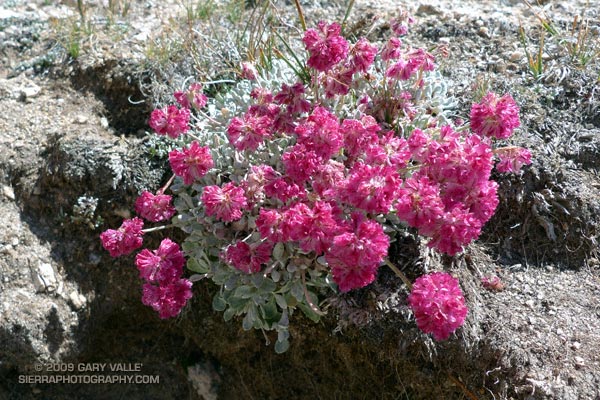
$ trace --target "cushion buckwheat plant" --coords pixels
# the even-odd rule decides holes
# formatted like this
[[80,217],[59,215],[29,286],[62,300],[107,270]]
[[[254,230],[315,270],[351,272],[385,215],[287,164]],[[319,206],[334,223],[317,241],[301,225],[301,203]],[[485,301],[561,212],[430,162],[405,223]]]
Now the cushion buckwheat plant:
[[[453,125],[446,116],[454,101],[446,95],[446,84],[435,68],[435,54],[408,46],[402,39],[413,19],[404,14],[392,24],[395,36],[379,46],[362,38],[353,44],[343,37],[338,23],[320,22],[315,29],[307,29],[301,41],[306,51],[306,63],[273,62],[273,70],[260,73],[249,63],[242,65],[242,80],[229,92],[208,100],[198,82],[174,94],[175,104],[153,111],[149,123],[156,133],[185,144],[167,155],[176,180],[169,186],[173,196],[143,192],[134,206],[139,216],[153,223],[169,219],[188,235],[181,246],[165,238],[156,250],[142,249],[134,259],[143,283],[142,301],[166,319],[178,315],[192,295],[191,281],[209,277],[219,288],[212,305],[228,320],[243,315],[243,329],[277,330],[276,352],[284,352],[289,346],[288,320],[298,309],[316,322],[323,313],[319,308],[319,296],[330,290],[345,292],[365,287],[373,282],[382,263],[389,263],[387,252],[394,233],[411,227],[427,239],[430,247],[453,256],[478,237],[498,205],[497,184],[489,178],[496,161],[498,172],[515,172],[531,161],[527,149],[497,146],[519,126],[518,108],[510,95],[487,94],[471,108],[471,124]],[[409,299],[418,327],[438,340],[447,339],[464,321],[467,309],[457,280],[445,273],[432,273],[416,280]],[[101,235],[103,246],[115,257],[131,253],[142,246],[143,221],[137,217],[123,222],[119,230],[108,230]],[[184,277],[183,265],[196,274],[191,280]]]

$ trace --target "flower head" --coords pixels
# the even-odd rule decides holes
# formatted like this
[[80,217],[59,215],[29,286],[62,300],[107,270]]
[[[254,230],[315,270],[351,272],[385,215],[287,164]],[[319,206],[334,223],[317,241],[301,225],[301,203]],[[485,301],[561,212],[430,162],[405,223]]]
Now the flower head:
[[326,259],[332,270],[333,278],[343,293],[353,289],[363,287],[373,282],[379,266],[387,254],[389,243],[389,238],[384,232],[382,226],[375,221],[355,215],[353,221],[356,226],[354,232],[350,231],[335,236],[330,249],[326,254]]
[[205,187],[201,197],[201,201],[205,206],[207,215],[213,215],[225,222],[229,222],[239,220],[242,216],[242,209],[247,208],[247,200],[245,196],[244,190],[230,182],[221,187],[214,185]]
[[120,228],[117,230],[110,229],[103,232],[100,236],[103,247],[108,251],[112,257],[117,257],[129,254],[142,245],[143,241],[142,236],[143,220],[137,217],[132,219],[124,220]]
[[472,105],[470,116],[471,126],[472,131],[482,136],[491,137],[498,139],[505,139],[511,136],[514,129],[520,126],[519,113],[519,108],[511,96],[507,94],[499,98],[495,93],[490,92],[482,98],[481,102]]
[[208,100],[207,96],[203,92],[203,86],[199,83],[192,83],[187,91],[184,92],[178,91],[173,94],[178,103],[183,107],[189,109],[193,107],[198,110],[206,106]]
[[209,148],[205,146],[201,147],[195,140],[188,148],[184,148],[182,151],[174,150],[169,153],[169,161],[172,169],[176,175],[182,177],[186,185],[190,185],[196,180],[202,178],[214,165],[214,163]]
[[170,219],[175,214],[176,210],[171,204],[172,196],[163,194],[159,194],[155,195],[145,190],[136,200],[135,205],[136,212],[142,217],[149,221],[154,222],[164,221]]
[[178,279],[164,285],[156,286],[149,283],[143,284],[143,291],[142,300],[143,304],[151,307],[158,312],[161,319],[165,319],[174,317],[178,315],[187,302],[192,296],[192,282],[186,279]]
[[437,272],[420,276],[414,283],[411,293],[408,298],[409,305],[413,309],[417,325],[423,332],[433,334],[434,339],[439,341],[447,339],[455,330],[463,324],[468,311],[465,302],[458,280],[447,273]]
[[273,244],[269,242],[257,243],[250,245],[242,241],[236,243],[229,246],[225,252],[224,257],[227,263],[228,263],[238,270],[247,274],[255,273],[261,271],[261,265],[267,263],[270,258],[273,246]]
[[310,55],[308,62],[308,66],[314,68],[319,71],[323,72],[327,71],[346,57],[348,53],[348,42],[340,35],[341,27],[338,23],[327,24],[322,21],[318,23],[318,29],[309,29],[304,33],[303,42]]
[[255,151],[264,140],[272,135],[273,119],[266,115],[258,116],[254,113],[246,113],[243,118],[234,117],[231,121],[227,129],[228,138],[232,146],[240,151],[246,150]]
[[176,138],[189,130],[190,109],[184,108],[179,109],[173,105],[168,106],[168,107],[160,109],[155,109],[151,114],[149,122],[150,127],[155,130],[158,135],[167,135],[172,138]]
[[147,249],[142,250],[136,257],[135,263],[140,273],[140,277],[150,283],[157,283],[162,284],[180,278],[183,272],[183,266],[185,263],[185,258],[178,244],[167,238],[161,241],[158,249],[151,252]]
[[496,149],[495,153],[499,160],[496,166],[497,171],[502,173],[511,172],[515,173],[520,171],[523,165],[527,165],[531,164],[531,154],[528,149],[517,147],[506,147],[502,148]]

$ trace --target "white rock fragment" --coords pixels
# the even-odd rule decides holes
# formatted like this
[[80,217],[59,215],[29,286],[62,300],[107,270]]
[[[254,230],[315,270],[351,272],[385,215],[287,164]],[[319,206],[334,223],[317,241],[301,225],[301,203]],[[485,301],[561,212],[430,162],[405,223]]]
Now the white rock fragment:
[[36,271],[32,272],[32,279],[36,292],[43,292],[45,291],[52,292],[56,290],[58,286],[58,284],[54,270],[51,264],[47,263],[40,263]]
[[15,194],[13,188],[7,185],[3,185],[2,188],[2,192],[3,196],[12,201],[13,201],[16,199]]
[[70,301],[75,309],[78,310],[82,309],[85,306],[86,302],[86,298],[81,294],[74,290],[70,293],[69,298]]

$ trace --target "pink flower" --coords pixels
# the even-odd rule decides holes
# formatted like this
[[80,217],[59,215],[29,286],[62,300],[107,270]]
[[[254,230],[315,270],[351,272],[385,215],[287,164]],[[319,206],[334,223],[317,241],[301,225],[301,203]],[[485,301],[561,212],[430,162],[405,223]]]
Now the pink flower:
[[214,185],[206,186],[201,196],[201,200],[206,209],[206,214],[217,218],[225,222],[229,222],[239,220],[242,216],[242,210],[247,207],[247,200],[243,189],[234,185],[234,183],[230,182],[221,187]]
[[262,264],[266,264],[269,260],[272,252],[273,244],[269,242],[257,243],[250,245],[244,242],[240,241],[235,244],[228,246],[224,256],[227,263],[242,272],[249,274],[260,272]]
[[462,250],[462,246],[466,245],[478,237],[481,231],[482,226],[482,222],[474,217],[473,214],[458,207],[456,207],[449,212],[445,213],[432,234],[432,239],[428,244],[429,247],[435,248],[439,251],[449,255],[453,256]]
[[300,247],[303,251],[308,252],[314,251],[318,255],[322,254],[329,248],[334,237],[340,229],[334,218],[333,214],[334,210],[330,204],[326,202],[318,201],[313,206],[309,214],[305,216],[305,228],[304,237],[300,241]]
[[258,73],[255,67],[252,63],[248,62],[242,62],[241,65],[242,69],[241,78],[253,81],[257,79]]
[[481,282],[483,287],[488,290],[493,291],[499,292],[504,290],[505,289],[505,285],[499,277],[495,275],[493,275],[488,277],[486,276],[481,277]]
[[401,56],[401,49],[402,43],[400,39],[393,37],[388,40],[388,41],[382,51],[381,58],[383,61],[387,61],[397,59]]
[[256,225],[261,237],[275,243],[278,242],[282,242],[288,240],[284,236],[282,229],[283,221],[284,217],[282,213],[275,209],[261,208],[258,216],[256,220]]
[[351,162],[363,155],[371,145],[379,140],[378,133],[381,129],[374,118],[371,116],[363,116],[360,120],[352,119],[347,119],[343,120],[340,129],[344,138],[344,152]]
[[297,83],[292,86],[288,86],[284,82],[279,93],[275,95],[274,100],[277,104],[283,104],[288,106],[288,111],[292,113],[309,113],[311,105],[310,102],[305,99],[305,89],[303,83]]
[[297,143],[304,145],[306,149],[315,151],[316,155],[325,161],[337,153],[341,148],[343,144],[343,139],[339,123],[337,117],[325,108],[319,106],[314,109],[312,114],[307,118],[305,122],[297,126],[295,132],[298,137]]
[[511,96],[507,94],[500,98],[494,93],[490,92],[482,98],[480,103],[473,104],[470,115],[471,127],[472,131],[482,136],[491,137],[498,139],[505,139],[511,136],[514,129],[520,126],[519,113],[519,108]]
[[261,116],[257,116],[253,113],[249,112],[245,114],[243,119],[236,117],[232,119],[228,128],[227,129],[229,140],[233,147],[240,151],[248,150],[251,151],[255,151],[261,143],[263,143],[264,139],[272,135],[272,131],[273,119],[265,115]]
[[333,23],[328,25],[322,21],[318,23],[318,29],[310,29],[306,31],[303,38],[303,42],[310,55],[308,62],[308,66],[322,72],[326,71],[344,59],[345,59],[348,53],[348,44],[346,40],[340,36],[341,28],[339,24]]
[[171,203],[172,198],[170,195],[160,194],[155,195],[145,190],[136,200],[135,205],[136,212],[142,217],[149,221],[154,222],[164,221],[169,219],[177,212]]
[[176,138],[182,134],[188,131],[189,127],[190,110],[186,108],[179,109],[173,105],[168,106],[168,107],[152,111],[149,122],[150,127],[155,130],[158,135],[167,135],[172,138]]
[[406,167],[411,155],[407,141],[403,138],[397,137],[394,131],[390,131],[379,138],[379,143],[371,143],[367,148],[365,163],[371,165],[376,165],[391,166],[398,169]]
[[391,78],[395,80],[406,80],[410,79],[417,69],[417,65],[408,62],[402,58],[388,68],[386,72],[386,76]]
[[193,184],[195,180],[202,178],[214,165],[212,157],[209,148],[200,146],[197,142],[193,141],[189,147],[183,149],[182,151],[174,150],[169,153],[169,161],[172,169],[176,175],[183,178],[185,184],[189,185]]
[[143,233],[142,229],[144,224],[142,219],[136,217],[132,219],[124,220],[121,226],[118,230],[114,230],[110,229],[103,232],[100,236],[103,247],[110,253],[111,257],[117,257],[129,254],[142,245],[143,241],[142,237]]
[[252,165],[245,182],[245,192],[248,200],[253,203],[258,203],[264,200],[265,196],[264,192],[264,188],[267,183],[277,178],[278,176],[277,172],[271,167],[267,165]]
[[330,159],[328,162],[319,166],[312,177],[312,181],[311,184],[314,192],[320,196],[323,200],[334,200],[338,195],[338,191],[342,184],[344,177],[345,168],[342,163]]
[[448,339],[451,334],[463,324],[468,311],[465,302],[458,280],[446,273],[438,272],[423,275],[414,282],[411,293],[408,298],[409,305],[413,310],[418,328],[424,332],[433,334],[434,339],[439,341]]
[[297,144],[281,155],[281,160],[285,168],[286,173],[295,183],[302,184],[308,180],[322,163],[322,160],[317,155],[315,151],[306,149],[306,147],[302,144]]
[[185,263],[185,258],[178,244],[173,242],[168,238],[162,240],[158,249],[153,251],[146,249],[142,250],[136,257],[135,263],[140,273],[140,277],[149,283],[157,283],[161,285],[174,281],[180,278],[183,272],[183,267]]
[[292,181],[291,177],[279,177],[274,179],[265,185],[265,194],[269,197],[279,200],[283,203],[286,203],[292,199],[301,200],[307,197],[307,192],[305,188]]
[[351,57],[350,60],[350,64],[352,68],[353,73],[360,71],[361,72],[366,72],[373,63],[376,56],[378,50],[377,47],[368,42],[365,38],[361,38],[353,47],[350,52]]
[[415,178],[414,176],[404,181],[404,185],[399,191],[398,200],[395,207],[399,218],[406,221],[410,226],[418,228],[421,235],[429,235],[434,232],[439,221],[443,216],[445,208],[439,193],[439,186],[426,177]]
[[362,162],[357,162],[352,168],[347,179],[340,190],[340,200],[369,213],[388,213],[396,196],[398,189],[402,182],[395,168],[391,167],[377,166],[371,166]]
[[334,98],[335,96],[348,94],[352,83],[353,74],[353,70],[346,68],[338,68],[330,70],[327,74],[322,76],[325,92],[326,98]]
[[495,153],[499,160],[499,161],[496,165],[496,170],[501,173],[512,172],[514,173],[519,172],[523,165],[527,165],[531,164],[531,153],[526,149],[518,147],[505,147],[496,149]]
[[206,95],[202,92],[204,87],[199,83],[192,83],[187,91],[184,92],[178,91],[174,93],[174,97],[181,106],[188,109],[193,108],[199,110],[206,106],[208,99]]
[[174,317],[178,315],[187,302],[193,296],[191,291],[192,283],[186,279],[179,279],[160,286],[157,286],[147,283],[143,285],[143,290],[142,301],[144,305],[151,306],[154,310],[158,312],[161,319],[165,319]]
[[328,263],[332,270],[333,278],[343,293],[353,289],[363,287],[373,282],[379,265],[387,255],[389,244],[389,239],[380,224],[372,220],[355,216],[355,222],[356,228],[354,232],[345,232],[334,237],[331,247],[325,256]]

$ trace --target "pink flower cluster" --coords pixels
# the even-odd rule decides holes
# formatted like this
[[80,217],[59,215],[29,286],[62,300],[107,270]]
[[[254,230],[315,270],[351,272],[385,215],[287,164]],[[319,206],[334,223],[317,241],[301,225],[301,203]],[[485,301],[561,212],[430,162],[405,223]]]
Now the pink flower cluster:
[[340,35],[341,29],[340,25],[336,23],[328,24],[322,21],[318,23],[318,29],[309,29],[304,33],[303,41],[310,55],[307,65],[319,71],[323,72],[327,71],[347,56],[348,52],[348,42]]
[[136,212],[145,219],[152,222],[158,222],[168,220],[175,214],[176,210],[171,204],[172,198],[170,195],[159,194],[155,195],[145,190],[138,198],[135,203]]
[[189,125],[190,113],[189,109],[185,108],[178,109],[174,104],[161,109],[155,109],[151,114],[149,122],[150,127],[155,130],[158,135],[167,135],[172,138],[175,139],[189,130]]
[[189,130],[189,125],[191,114],[191,109],[199,110],[206,106],[208,98],[202,91],[204,87],[199,83],[192,83],[186,91],[178,91],[174,92],[174,96],[181,109],[174,105],[170,105],[160,109],[156,109],[152,111],[149,121],[150,126],[158,135],[166,135],[174,139],[185,133]]
[[468,311],[465,302],[464,298],[457,279],[446,273],[438,272],[423,275],[416,279],[408,299],[409,305],[413,310],[418,328],[424,332],[433,335],[434,339],[439,341],[448,339],[451,334],[463,324]]
[[135,263],[140,273],[140,277],[144,280],[142,300],[143,304],[151,307],[159,313],[161,319],[176,317],[192,296],[192,283],[188,280],[181,277],[183,273],[183,267],[185,263],[185,258],[178,245],[169,239],[164,239],[157,250],[151,251],[147,249],[142,250],[136,257]]
[[488,93],[482,99],[480,103],[473,104],[470,115],[471,130],[481,136],[499,139],[505,139],[511,136],[514,129],[520,126],[519,113],[519,108],[511,96],[507,94],[499,98],[495,93]]
[[111,257],[118,257],[129,254],[141,246],[143,242],[143,221],[139,218],[135,218],[131,219],[123,220],[121,227],[117,230],[109,229],[103,232],[100,237],[103,247],[110,253]]
[[224,255],[225,261],[243,273],[250,274],[258,272],[261,270],[261,265],[265,264],[269,261],[273,247],[273,243],[266,242],[250,245],[242,241],[229,245]]
[[435,138],[419,129],[415,130],[409,138],[408,143],[413,158],[420,166],[419,170],[403,183],[396,209],[399,217],[418,229],[421,235],[431,237],[430,246],[451,255],[461,251],[462,247],[478,237],[485,222],[490,219],[498,203],[497,194],[497,184],[489,179],[493,163],[493,156],[490,145],[475,134],[463,137],[447,125],[439,129],[439,137]]
[[203,86],[199,83],[192,83],[188,89],[188,90],[184,92],[180,91],[175,92],[174,96],[177,102],[185,109],[189,109],[194,108],[197,110],[199,110],[206,106],[208,100],[207,96],[203,92]]
[[196,141],[193,141],[189,147],[185,148],[181,151],[177,150],[172,150],[169,154],[169,159],[170,165],[173,171],[177,176],[181,177],[186,185],[190,185],[204,176],[214,165],[214,163],[208,147],[199,145]]
[[514,147],[504,147],[496,149],[494,153],[498,158],[499,162],[495,165],[498,172],[505,173],[509,172],[516,173],[520,171],[523,166],[531,164],[531,153],[526,149],[518,147]]

